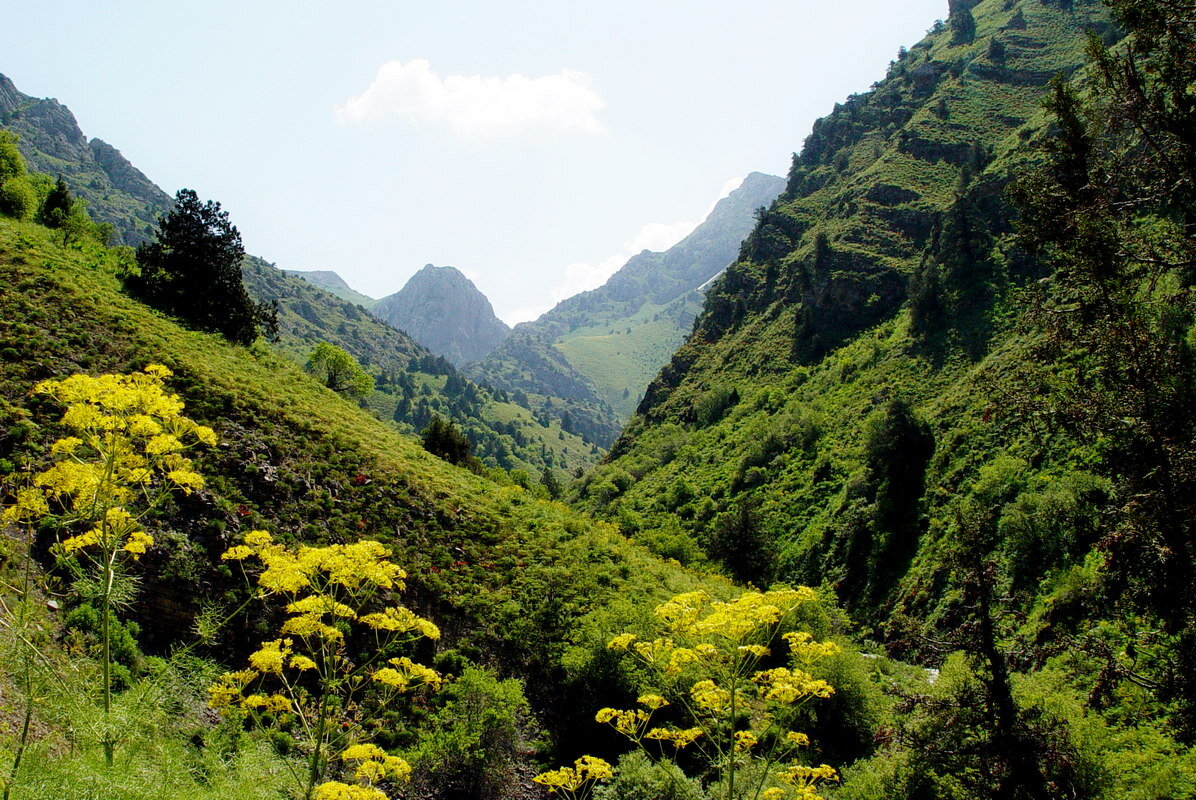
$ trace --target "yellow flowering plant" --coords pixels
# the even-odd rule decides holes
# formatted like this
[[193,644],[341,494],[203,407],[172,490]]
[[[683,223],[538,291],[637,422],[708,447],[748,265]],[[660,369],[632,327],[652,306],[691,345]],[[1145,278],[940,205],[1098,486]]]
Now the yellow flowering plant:
[[534,776],[533,781],[545,787],[551,794],[559,795],[570,800],[581,800],[589,796],[590,791],[596,783],[610,779],[614,774],[611,765],[603,759],[591,756],[583,756],[576,760],[574,766],[560,768]]
[[[31,474],[27,485],[16,489],[16,502],[3,509],[4,522],[32,525],[50,520],[65,536],[55,546],[61,562],[75,573],[75,589],[97,603],[101,630],[102,701],[106,720],[110,716],[112,698],[110,615],[124,597],[122,578],[130,561],[137,561],[155,541],[142,524],[145,517],[175,491],[190,493],[204,485],[186,452],[196,445],[215,445],[215,431],[183,416],[184,402],[166,390],[164,382],[172,373],[162,365],[150,365],[140,373],[94,375],[76,374],[64,379],[42,381],[33,392],[55,398],[66,407],[59,424],[70,433],[50,445],[51,466]],[[116,740],[110,729],[102,736],[106,759],[111,764]]]
[[[692,757],[714,776],[711,797],[780,800],[818,800],[818,784],[838,779],[834,769],[826,765],[811,767],[799,762],[799,750],[810,742],[806,734],[788,729],[799,706],[812,699],[829,697],[834,689],[808,671],[818,661],[839,651],[833,642],[815,642],[807,632],[783,631],[786,619],[801,605],[815,601],[815,593],[806,587],[765,592],[746,592],[732,601],[717,601],[701,590],[678,595],[654,609],[662,634],[647,642],[628,632],[615,637],[607,647],[632,654],[660,679],[663,693],[641,695],[634,710],[602,709],[595,715],[598,722],[611,725],[651,756],[661,748],[645,746],[649,742],[671,745],[675,752],[692,747]],[[653,714],[672,703],[678,705],[690,727],[653,724]]]
[[[353,543],[292,549],[278,543],[265,531],[252,531],[222,556],[225,561],[253,564],[258,597],[280,601],[286,614],[277,639],[264,642],[249,658],[247,668],[226,673],[209,689],[209,704],[227,715],[241,715],[259,727],[282,726],[299,733],[308,768],[294,777],[304,800],[384,800],[379,782],[406,780],[412,771],[407,762],[364,740],[359,722],[364,701],[383,709],[401,694],[420,688],[439,689],[442,681],[440,674],[397,653],[402,646],[424,639],[440,639],[436,625],[390,600],[403,589],[406,572],[388,560],[389,550],[376,541],[364,540]],[[342,768],[352,770],[353,783],[325,779],[337,766],[330,754],[337,753]],[[348,637],[355,643],[351,651],[345,642]]]

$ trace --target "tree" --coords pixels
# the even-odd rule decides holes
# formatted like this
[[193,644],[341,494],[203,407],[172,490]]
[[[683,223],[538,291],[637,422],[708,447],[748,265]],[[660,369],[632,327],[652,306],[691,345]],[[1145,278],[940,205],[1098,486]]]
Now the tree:
[[472,456],[472,445],[469,439],[457,429],[451,420],[447,420],[438,415],[434,415],[423,433],[423,447],[433,454],[451,463],[473,469],[478,465],[477,459]]
[[305,367],[307,371],[323,383],[327,388],[352,398],[362,398],[374,388],[374,379],[364,371],[352,356],[341,348],[326,342],[320,342],[314,348]]
[[1100,444],[1105,472],[1112,480],[1120,502],[1103,543],[1108,581],[1130,605],[1120,616],[1129,622],[1151,611],[1174,640],[1171,662],[1153,680],[1160,684],[1165,699],[1178,702],[1188,736],[1196,732],[1196,374],[1193,370],[1193,321],[1196,317],[1196,112],[1192,86],[1196,86],[1196,33],[1187,4],[1172,0],[1111,0],[1109,5],[1128,38],[1112,50],[1092,36],[1088,45],[1092,79],[1086,95],[1057,80],[1047,106],[1055,123],[1046,167],[1014,187],[1022,212],[1019,231],[1023,244],[1053,270],[1031,297],[1029,321],[1039,343],[1033,364],[1058,363],[1056,370],[1027,371],[1023,414],[1050,413],[1061,426]]
[[65,246],[73,240],[77,241],[95,232],[95,227],[86,213],[86,205],[84,201],[73,196],[63,178],[60,175],[42,203],[36,220],[45,226],[62,231],[62,245]]
[[183,188],[176,195],[174,209],[161,219],[154,241],[139,245],[136,254],[140,273],[126,278],[126,286],[131,293],[148,303],[196,328],[219,333],[234,343],[250,344],[260,331],[274,337],[277,330],[277,306],[252,302],[245,289],[240,268],[244,250],[239,232],[216,201],[201,203],[195,191]]
[[17,140],[16,135],[8,131],[0,131],[0,185],[11,178],[22,176],[26,174],[26,166],[16,144]]

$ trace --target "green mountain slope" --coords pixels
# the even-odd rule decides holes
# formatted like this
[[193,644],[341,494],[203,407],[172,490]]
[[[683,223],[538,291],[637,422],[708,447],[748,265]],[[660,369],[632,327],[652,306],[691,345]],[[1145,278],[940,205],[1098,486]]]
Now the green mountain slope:
[[[781,557],[780,574],[824,575],[806,551],[824,519],[843,513],[845,483],[862,468],[863,421],[891,400],[905,400],[930,420],[938,442],[952,441],[954,426],[966,424],[957,404],[973,397],[980,414],[988,399],[969,388],[992,327],[944,322],[942,335],[954,345],[931,353],[914,347],[904,305],[927,248],[941,247],[954,213],[967,206],[980,225],[992,224],[986,243],[999,265],[984,268],[1013,277],[1030,269],[1022,253],[994,239],[1011,231],[1000,193],[1038,119],[1050,76],[1081,66],[1084,30],[1108,28],[1101,8],[1084,4],[1067,11],[1039,3],[982,2],[971,9],[977,36],[966,43],[946,24],[894,61],[887,78],[818,121],[793,165],[787,188],[744,241],[739,260],[709,289],[693,334],[653,383],[610,459],[581,489],[594,507],[655,523],[679,514],[682,527],[704,541],[746,503],[754,509],[763,537]],[[875,620],[885,619],[895,588],[890,582],[862,606]],[[843,581],[842,553],[827,576]],[[960,465],[950,458],[943,466],[958,481]],[[985,310],[994,302],[991,283],[985,285]],[[999,59],[989,43],[1000,42]]]
[[[0,468],[8,481],[14,470],[42,463],[56,430],[55,416],[31,390],[36,382],[77,372],[130,372],[150,363],[164,363],[175,373],[169,384],[186,402],[187,414],[215,428],[221,445],[201,455],[196,467],[208,478],[206,489],[181,499],[153,521],[158,545],[139,565],[139,601],[124,614],[141,622],[141,644],[156,651],[188,638],[193,616],[238,584],[221,566],[220,553],[251,528],[267,528],[284,541],[343,542],[369,536],[385,542],[410,575],[406,595],[409,605],[435,620],[445,634],[438,651],[450,660],[466,655],[526,680],[529,693],[546,719],[575,720],[589,708],[574,695],[587,689],[589,662],[602,655],[606,632],[639,604],[656,602],[669,593],[705,584],[723,592],[723,586],[659,561],[622,539],[610,526],[595,522],[511,483],[498,484],[432,457],[413,441],[313,380],[291,361],[262,346],[235,348],[217,336],[189,331],[125,296],[119,289],[117,254],[92,244],[64,250],[38,225],[0,220],[0,418]],[[223,634],[227,647],[237,651],[259,635],[252,620]],[[616,597],[622,598],[613,618],[605,606]],[[562,741],[570,737],[568,725],[555,728]]]
[[[576,484],[576,500],[663,553],[704,552],[741,581],[820,583],[834,591],[873,642],[942,673],[928,693],[897,692],[904,712],[873,754],[846,771],[840,798],[1193,796],[1193,681],[1192,517],[1193,489],[1191,220],[1192,78],[1193,27],[1168,3],[1117,3],[1139,37],[1129,43],[1101,4],[985,1],[952,3],[952,17],[892,63],[887,77],[820,120],[794,161],[787,188],[746,239],[738,261],[710,288],[693,334],[656,379],[606,462]],[[1056,74],[1092,87],[1085,49],[1102,69],[1106,99],[1087,108],[1048,84]],[[1118,740],[1144,752],[1155,734],[1169,740],[1135,777],[1121,771]],[[1018,236],[1019,199],[1032,197],[1034,214]]]
[[517,326],[510,338],[479,364],[469,367],[468,374],[496,386],[541,398],[558,398],[555,407],[548,407],[548,414],[563,419],[570,428],[606,448],[638,402],[649,381],[683,341],[702,302],[699,290],[731,262],[745,235],[751,230],[756,210],[771,203],[784,186],[782,179],[754,172],[727,197],[718,202],[704,221],[680,243],[662,253],[645,251],[633,257],[601,287],[564,300],[535,321]]
[[120,241],[133,246],[147,239],[156,224],[158,216],[170,208],[172,199],[130,163],[114,148],[101,140],[84,137],[69,109],[52,99],[39,99],[22,94],[7,77],[0,73],[0,126],[18,134],[21,152],[31,170],[66,179],[73,192],[87,201],[89,213],[93,220],[112,224]]

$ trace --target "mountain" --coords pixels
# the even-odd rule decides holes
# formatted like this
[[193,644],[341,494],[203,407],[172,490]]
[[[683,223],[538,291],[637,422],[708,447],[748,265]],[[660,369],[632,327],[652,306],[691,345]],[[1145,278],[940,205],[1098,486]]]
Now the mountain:
[[378,301],[355,290],[334,271],[328,270],[305,271],[297,270],[284,270],[287,274],[302,278],[308,282],[323,289],[341,299],[368,309],[372,308]]
[[459,366],[482,359],[507,337],[510,331],[509,327],[496,317],[489,301],[466,276],[454,267],[438,267],[429,263],[409,279],[400,291],[379,300],[373,308],[374,314],[396,328],[405,331],[430,350]]
[[555,397],[551,412],[589,440],[608,447],[632,412],[651,379],[685,338],[701,305],[701,288],[733,260],[744,237],[751,231],[756,210],[771,203],[786,185],[782,178],[753,172],[728,196],[719,200],[704,221],[679,243],[663,253],[646,250],[633,257],[601,287],[564,300],[535,321],[518,325],[509,338],[483,361],[467,370],[475,379],[543,401]]
[[1027,345],[1010,331],[1027,285],[1043,277],[1043,267],[1017,242],[1007,187],[1042,158],[1034,146],[1050,129],[1043,110],[1053,77],[1075,74],[1083,65],[1086,33],[1115,39],[1119,33],[1100,5],[986,1],[954,4],[955,16],[892,62],[885,78],[818,121],[794,159],[785,190],[759,217],[734,263],[709,288],[692,333],[649,386],[635,416],[603,464],[578,485],[578,499],[593,511],[653,528],[676,523],[742,579],[764,584],[774,579],[832,585],[855,616],[895,639],[895,608],[924,620],[946,615],[951,596],[940,576],[958,505],[1010,451],[1035,466],[1023,477],[1069,473],[1062,464],[1045,465],[1024,428],[989,426],[999,375],[1015,372]]
[[96,138],[89,139],[83,134],[70,110],[53,99],[37,99],[21,93],[9,78],[0,73],[0,126],[14,132],[20,137],[18,145],[31,170],[66,179],[73,193],[87,201],[89,214],[95,221],[113,225],[119,240],[128,245],[139,244],[150,236],[159,216],[172,207],[171,198],[124,158],[118,150]]
[[[450,363],[360,308],[354,292],[345,299],[317,286],[319,281],[344,291],[347,287],[334,272],[309,273],[302,279],[260,258],[249,255],[241,266],[246,286],[255,301],[278,304],[281,340],[274,346],[297,363],[305,363],[315,345],[323,340],[346,350],[374,376],[376,390],[362,401],[371,412],[409,434],[419,434],[436,415],[453,420],[467,437],[484,465],[541,474],[545,470],[573,471],[596,460],[598,451],[545,413],[512,403],[505,392],[480,386],[464,378]],[[0,77],[0,127],[18,134],[18,146],[32,170],[62,175],[72,192],[88,200],[87,210],[94,220],[112,223],[118,240],[132,245],[143,241],[152,231],[159,216],[173,206],[173,201],[110,146],[84,135],[71,111],[56,101],[31,98],[19,92],[9,79]]]
[[[710,286],[691,335],[655,379],[608,458],[574,486],[573,501],[613,521],[660,553],[701,552],[742,582],[816,584],[832,589],[866,636],[892,655],[936,670],[931,691],[894,690],[898,711],[881,744],[850,768],[836,798],[1120,797],[1154,793],[1118,765],[1116,737],[1164,729],[1173,740],[1151,758],[1151,775],[1168,785],[1158,796],[1192,795],[1164,775],[1193,770],[1196,729],[1196,593],[1193,512],[1196,508],[1194,360],[1192,152],[1196,152],[1194,29],[1167,3],[955,0],[949,17],[891,63],[886,77],[819,120],[793,161],[784,193],[760,215],[734,263]],[[1080,730],[1101,731],[1097,742],[1079,743]]]

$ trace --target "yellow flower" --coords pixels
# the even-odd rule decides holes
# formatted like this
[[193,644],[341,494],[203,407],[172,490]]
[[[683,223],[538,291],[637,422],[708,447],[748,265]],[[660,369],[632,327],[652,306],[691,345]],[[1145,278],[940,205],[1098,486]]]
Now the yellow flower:
[[129,536],[128,540],[124,545],[123,549],[131,554],[136,558],[145,553],[147,548],[153,545],[154,541],[153,537],[140,530],[134,530]]
[[264,642],[259,650],[249,656],[249,661],[253,668],[262,673],[281,674],[287,656],[291,654],[290,640],[279,639],[269,642]]
[[81,439],[73,437],[65,437],[54,442],[51,448],[51,454],[57,455],[73,453],[83,443]]
[[304,671],[317,668],[316,662],[307,656],[299,655],[292,655],[289,662],[291,667],[300,671]]
[[572,795],[589,782],[606,780],[613,776],[613,770],[608,762],[592,756],[583,756],[575,761],[574,767],[565,767],[535,776],[532,780],[546,787],[551,793],[564,792]]
[[646,694],[640,696],[637,700],[638,703],[652,710],[656,710],[669,704],[665,698],[656,694]]
[[347,784],[335,781],[328,781],[315,787],[312,796],[314,800],[388,800],[386,794],[371,786],[363,786]]
[[352,744],[342,752],[340,756],[342,760],[350,760],[367,759],[379,757],[384,757],[386,754],[384,750],[376,745],[371,743]]
[[626,650],[637,637],[634,633],[625,633],[617,636],[608,643],[608,649],[621,650]]

